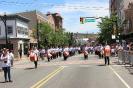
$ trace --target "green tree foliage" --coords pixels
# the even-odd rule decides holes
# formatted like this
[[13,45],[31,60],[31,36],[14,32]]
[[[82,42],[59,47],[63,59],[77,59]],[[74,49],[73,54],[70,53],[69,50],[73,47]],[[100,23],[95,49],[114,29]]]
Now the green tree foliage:
[[99,22],[98,26],[100,29],[100,31],[98,41],[101,43],[107,43],[105,42],[111,43],[112,41],[112,35],[114,31],[113,28],[114,25],[117,25],[117,17],[114,15],[113,15],[109,18],[110,17],[105,17],[101,19],[101,22]]
[[54,32],[51,26],[47,23],[42,23],[38,24],[39,28],[39,32],[40,42],[40,46],[43,47],[51,47],[62,46],[69,45],[69,40],[70,40],[66,32],[65,31],[64,33],[65,29],[60,29],[60,31],[56,32]]

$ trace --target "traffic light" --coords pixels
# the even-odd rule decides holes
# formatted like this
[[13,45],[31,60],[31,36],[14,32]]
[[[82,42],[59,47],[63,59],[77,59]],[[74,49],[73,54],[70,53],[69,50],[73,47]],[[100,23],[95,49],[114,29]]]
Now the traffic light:
[[80,17],[80,23],[83,24],[84,24],[84,18],[82,17]]

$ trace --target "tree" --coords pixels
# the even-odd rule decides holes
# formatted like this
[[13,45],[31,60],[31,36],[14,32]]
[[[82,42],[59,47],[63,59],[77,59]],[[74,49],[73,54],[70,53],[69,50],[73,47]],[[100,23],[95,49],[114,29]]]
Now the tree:
[[101,19],[101,22],[99,22],[98,26],[100,29],[100,31],[98,41],[101,43],[107,43],[105,42],[111,43],[112,41],[112,34],[116,35],[119,33],[114,33],[114,24],[116,26],[116,30],[118,28],[117,25],[117,16],[113,15],[109,18],[110,17],[105,17]]
[[56,32],[52,31],[55,29],[51,29],[53,28],[47,23],[40,23],[38,24],[39,28],[39,33],[40,41],[40,45],[42,48],[45,47],[53,47],[62,46],[69,45],[69,40],[70,40],[66,32],[65,33],[65,29],[60,29],[60,31]]
[[47,23],[41,23],[37,25],[39,26],[39,32],[40,42],[41,46],[46,47],[50,46],[51,42],[50,40],[53,30],[51,26]]

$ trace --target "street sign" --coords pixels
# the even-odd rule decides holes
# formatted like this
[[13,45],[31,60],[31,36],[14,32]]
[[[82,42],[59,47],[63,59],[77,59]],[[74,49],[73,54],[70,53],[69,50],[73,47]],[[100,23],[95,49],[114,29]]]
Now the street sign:
[[80,24],[82,24],[92,22],[96,22],[97,19],[101,19],[103,17],[80,17]]
[[90,22],[96,22],[96,19],[92,18],[85,18],[85,23]]

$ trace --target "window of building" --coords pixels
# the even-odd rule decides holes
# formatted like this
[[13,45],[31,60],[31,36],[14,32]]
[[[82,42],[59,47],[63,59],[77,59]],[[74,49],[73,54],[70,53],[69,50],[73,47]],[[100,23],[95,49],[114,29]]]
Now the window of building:
[[26,35],[28,35],[28,29],[27,28],[19,27],[18,25],[17,29],[19,34]]
[[7,26],[7,34],[12,35],[13,33],[13,27],[11,26]]

